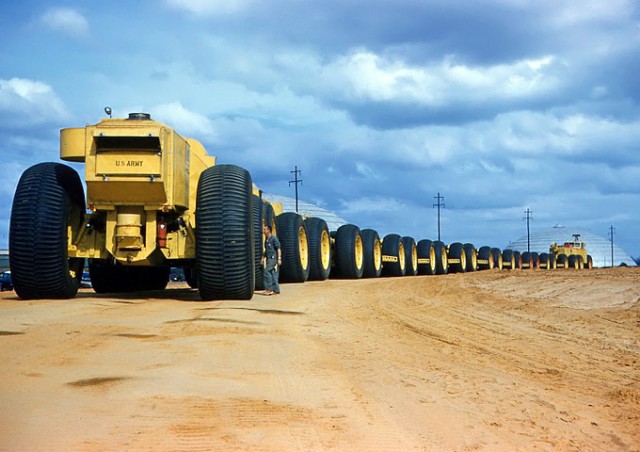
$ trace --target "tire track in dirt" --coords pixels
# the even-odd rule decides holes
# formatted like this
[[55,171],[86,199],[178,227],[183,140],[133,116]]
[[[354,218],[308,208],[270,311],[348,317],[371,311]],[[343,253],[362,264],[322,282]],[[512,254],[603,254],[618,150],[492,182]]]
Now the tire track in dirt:
[[[478,374],[468,378],[463,371],[439,387],[450,397],[474,391],[479,395],[470,399],[489,408],[497,404],[485,401],[504,399],[503,408],[497,408],[504,412],[517,408],[518,402],[513,403],[506,399],[526,401],[539,409],[526,413],[522,420],[524,429],[551,415],[561,424],[571,417],[571,423],[583,422],[590,426],[590,416],[570,416],[586,403],[592,406],[607,405],[613,391],[629,391],[633,396],[637,389],[629,389],[636,377],[621,376],[617,353],[625,354],[627,350],[617,350],[611,355],[602,353],[589,337],[593,332],[592,328],[576,332],[573,324],[566,324],[562,317],[556,321],[539,322],[538,318],[553,319],[554,315],[547,310],[520,306],[514,311],[512,306],[491,299],[488,307],[477,292],[468,294],[458,286],[454,294],[447,296],[447,286],[457,287],[453,279],[467,275],[451,275],[440,279],[448,279],[442,287],[434,277],[423,281],[392,280],[384,281],[395,295],[392,299],[375,282],[366,305],[357,306],[363,311],[355,315],[351,312],[341,315],[341,321],[352,322],[368,334],[364,336],[385,338],[378,350],[382,361],[394,359],[400,369],[403,359],[399,357],[391,357],[393,351],[405,347],[403,358],[426,362],[425,370],[440,372],[452,366],[434,364],[453,360],[461,366],[474,367]],[[403,378],[411,384],[419,383],[419,376],[396,372],[396,383],[402,383]],[[432,360],[413,351],[416,347],[439,349],[437,353],[426,354]],[[424,338],[423,345],[405,337],[409,333]],[[559,403],[551,404],[544,401],[551,392],[556,399],[560,395]],[[521,387],[533,385],[536,389],[523,392]],[[389,357],[383,353],[389,341]],[[595,366],[598,370],[594,372],[589,369]],[[636,408],[633,402],[629,409]]]

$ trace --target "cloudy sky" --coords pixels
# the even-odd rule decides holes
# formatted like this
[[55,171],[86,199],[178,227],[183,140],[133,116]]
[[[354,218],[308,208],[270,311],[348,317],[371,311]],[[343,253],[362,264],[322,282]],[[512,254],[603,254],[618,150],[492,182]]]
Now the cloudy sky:
[[110,105],[117,118],[139,110],[202,142],[220,163],[233,163],[247,168],[263,191],[294,197],[289,181],[295,164],[302,172],[301,198],[333,211],[358,226],[377,229],[381,235],[393,232],[418,238],[437,238],[436,193],[443,194],[442,239],[503,247],[526,233],[525,209],[533,211],[532,231],[562,224],[606,236],[610,225],[616,228],[615,242],[635,257],[640,254],[640,7],[633,0],[327,0],[320,2],[300,0],[67,0],[56,2],[0,0],[0,152],[4,177],[0,178],[0,247],[6,248],[11,201],[20,173],[39,161],[59,161],[58,129],[96,123],[104,117],[103,108]]

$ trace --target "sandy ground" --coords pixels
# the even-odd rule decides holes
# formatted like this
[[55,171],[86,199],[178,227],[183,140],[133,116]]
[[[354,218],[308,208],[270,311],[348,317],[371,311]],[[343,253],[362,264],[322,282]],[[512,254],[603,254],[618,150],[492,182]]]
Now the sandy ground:
[[97,296],[87,288],[73,301],[19,301],[11,291],[0,296],[0,451],[52,450],[255,450],[432,450],[436,451],[511,450],[640,451],[640,268],[620,269],[480,272],[472,274],[351,281],[331,281],[284,285],[281,296],[256,296],[250,301],[199,302],[195,291],[177,285],[163,292],[121,296]]

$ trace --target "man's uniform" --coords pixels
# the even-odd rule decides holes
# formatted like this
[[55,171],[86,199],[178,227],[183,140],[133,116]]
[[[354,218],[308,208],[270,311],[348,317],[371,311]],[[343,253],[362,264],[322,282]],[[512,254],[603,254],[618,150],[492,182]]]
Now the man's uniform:
[[264,274],[264,280],[265,290],[269,291],[280,292],[278,281],[278,268],[277,263],[278,255],[277,250],[280,250],[281,246],[279,240],[275,235],[271,234],[268,238],[265,239],[265,250],[266,266]]

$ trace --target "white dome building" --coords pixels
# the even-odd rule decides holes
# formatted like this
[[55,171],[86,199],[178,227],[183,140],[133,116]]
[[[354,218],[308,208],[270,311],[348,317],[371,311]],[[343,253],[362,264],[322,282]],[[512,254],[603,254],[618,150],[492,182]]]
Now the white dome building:
[[[341,226],[348,223],[348,222],[334,213],[313,204],[298,199],[298,213],[304,217],[317,217],[325,220],[330,231],[336,231]],[[283,196],[263,193],[263,198],[270,201],[282,203],[284,212],[296,212],[296,204],[295,199]]]
[[[585,242],[587,251],[593,258],[594,267],[607,267],[611,266],[611,244],[608,239],[589,232],[579,228],[570,228],[560,225],[554,227],[538,231],[534,231],[530,233],[530,248],[532,252],[549,252],[549,248],[552,243],[556,243],[561,244],[572,239],[574,234],[580,234],[580,240]],[[637,266],[631,255],[614,243],[613,256],[615,266],[624,265]],[[525,235],[510,243],[506,248],[522,252],[527,251],[527,236]]]

